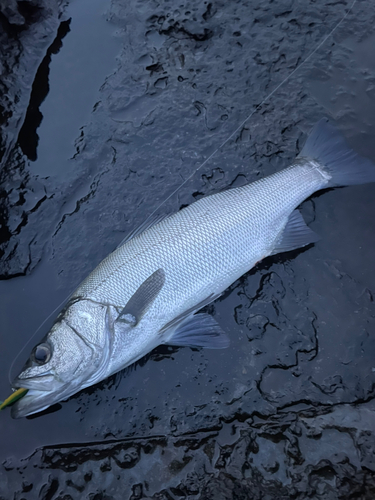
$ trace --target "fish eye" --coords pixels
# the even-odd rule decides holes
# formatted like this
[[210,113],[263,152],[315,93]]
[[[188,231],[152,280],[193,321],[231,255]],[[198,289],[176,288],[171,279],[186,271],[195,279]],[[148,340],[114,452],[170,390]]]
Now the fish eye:
[[50,360],[51,356],[51,348],[49,344],[45,343],[41,343],[35,347],[32,353],[31,357],[34,362],[39,365],[43,365],[45,364]]

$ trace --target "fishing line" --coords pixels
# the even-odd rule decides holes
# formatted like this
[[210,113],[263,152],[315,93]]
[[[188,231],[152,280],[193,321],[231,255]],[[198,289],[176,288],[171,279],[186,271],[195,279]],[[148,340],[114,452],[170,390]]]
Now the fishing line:
[[240,124],[224,141],[224,142],[215,149],[183,182],[169,195],[163,200],[145,220],[144,224],[173,196],[212,158],[219,151],[243,128],[246,123],[269,99],[271,97],[310,59],[324,44],[328,40],[344,21],[352,10],[357,0],[354,0],[350,8],[342,18],[328,34],[322,40],[310,54],[305,58],[303,62],[294,69],[282,82],[278,84],[272,92],[270,92]]
[[[259,103],[230,135],[181,183],[176,189],[161,202],[145,220],[143,224],[145,225],[164,204],[170,199],[208,162],[241,130],[248,121],[283,85],[291,79],[294,74],[300,70],[325,43],[341,25],[351,12],[356,4],[357,0],[354,0],[347,12],[328,34],[322,39],[311,53],[280,83]],[[37,329],[14,359],[9,369],[8,376],[9,381],[11,384],[11,372],[16,361],[34,337],[51,317],[65,304],[72,294],[68,294],[70,295],[58,306],[53,310]]]
[[8,378],[10,385],[12,382],[13,377],[11,376],[11,372],[16,362],[20,356],[24,351],[33,339],[41,329],[51,318],[56,312],[61,310],[64,305],[66,304],[70,297],[71,297],[72,293],[70,293],[45,319],[40,325],[22,348],[20,351],[13,360],[10,367],[8,371]]

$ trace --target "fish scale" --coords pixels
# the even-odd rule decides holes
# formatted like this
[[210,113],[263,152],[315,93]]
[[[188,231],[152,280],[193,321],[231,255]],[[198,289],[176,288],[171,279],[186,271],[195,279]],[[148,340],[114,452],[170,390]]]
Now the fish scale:
[[307,227],[296,207],[313,193],[324,188],[375,181],[375,168],[372,162],[360,156],[349,148],[337,130],[324,119],[315,125],[300,154],[289,168],[250,184],[205,197],[129,239],[112,253],[82,282],[42,343],[36,346],[24,368],[12,384],[14,388],[28,389],[12,408],[12,416],[17,417],[30,415],[87,387],[130,365],[162,343],[180,346],[223,348],[228,346],[229,340],[213,317],[208,314],[197,312],[220,295],[224,290],[266,256],[299,248],[317,241],[317,235]]
[[117,307],[123,307],[141,283],[160,267],[166,271],[166,284],[148,314],[156,321],[167,302],[171,312],[160,321],[167,322],[184,309],[198,303],[210,295],[220,293],[263,258],[272,252],[274,242],[286,223],[291,212],[307,197],[328,182],[327,176],[313,163],[307,161],[303,164],[299,163],[269,177],[244,186],[205,197],[164,220],[135,237],[108,256],[81,285],[74,295],[101,302],[107,301]]

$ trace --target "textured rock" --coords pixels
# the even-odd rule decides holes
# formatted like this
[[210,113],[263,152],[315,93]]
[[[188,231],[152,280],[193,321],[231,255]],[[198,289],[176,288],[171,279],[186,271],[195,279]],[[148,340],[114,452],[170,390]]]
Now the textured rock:
[[17,139],[27,118],[28,105],[32,92],[33,83],[44,65],[48,67],[48,52],[56,42],[52,43],[55,38],[59,39],[59,17],[62,12],[62,1],[35,0],[27,1],[3,0],[0,7],[0,166],[0,256],[1,260],[0,271],[2,278],[23,275],[38,262],[41,249],[36,241],[36,230],[29,229],[29,219],[33,219],[35,212],[43,213],[43,204],[48,198],[45,185],[30,176],[24,156]]
[[[373,423],[374,398],[374,290],[373,247],[375,242],[373,185],[331,191],[308,200],[300,207],[306,221],[323,239],[313,247],[268,259],[237,282],[209,309],[231,337],[231,347],[224,352],[165,348],[154,351],[130,373],[120,374],[63,402],[41,416],[11,423],[1,414],[0,429],[4,437],[0,483],[0,498],[87,499],[141,498],[242,499],[370,499],[374,497]],[[310,126],[323,115],[331,114],[356,149],[374,159],[375,105],[371,91],[375,78],[373,59],[375,8],[374,2],[358,2],[350,16],[303,67],[257,110],[256,106],[283,81],[341,19],[347,6],[341,3],[288,1],[275,4],[258,1],[204,2],[149,2],[111,2],[106,15],[122,45],[115,70],[104,78],[91,114],[76,135],[76,153],[65,170],[45,178],[33,174],[33,166],[16,144],[5,161],[3,186],[7,193],[1,271],[4,278],[28,274],[21,280],[11,280],[1,286],[8,308],[4,322],[9,333],[4,359],[12,359],[42,319],[54,309],[49,295],[65,296],[133,229],[153,213],[171,212],[207,194],[254,180],[285,167],[295,157]],[[5,391],[10,362],[0,367],[1,391]],[[37,20],[36,38],[42,33],[44,20]],[[20,48],[26,66],[35,67]],[[219,151],[200,168],[200,164],[220,147]],[[15,124],[5,128],[14,136]],[[57,36],[57,22],[49,43]],[[25,116],[25,102],[17,112]]]

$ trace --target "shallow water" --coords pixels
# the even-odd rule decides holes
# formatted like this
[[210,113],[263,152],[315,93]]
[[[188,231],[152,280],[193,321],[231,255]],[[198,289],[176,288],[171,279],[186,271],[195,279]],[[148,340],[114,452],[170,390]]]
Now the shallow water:
[[[237,282],[210,310],[231,338],[231,347],[224,352],[165,348],[157,350],[128,375],[116,376],[73,397],[39,416],[14,421],[6,411],[0,415],[2,473],[0,477],[0,494],[7,498],[148,498],[349,498],[374,496],[373,458],[374,317],[374,185],[332,190],[307,200],[301,208],[306,221],[322,238],[315,246],[266,260]],[[11,362],[43,321],[126,234],[144,220],[191,173],[292,70],[339,20],[344,11],[342,4],[288,2],[266,5],[262,2],[200,3],[113,2],[107,5],[74,0],[59,20],[64,22],[73,17],[58,53],[51,55],[48,95],[40,107],[43,117],[38,133],[37,162],[21,158],[17,144],[7,160],[3,185],[7,191],[8,239],[4,238],[0,289],[3,362],[0,367],[0,394],[8,395]],[[240,185],[284,168],[294,157],[311,125],[323,115],[333,117],[354,148],[375,160],[374,68],[375,4],[358,2],[353,12],[323,48],[253,116],[246,126],[158,211],[168,213],[229,185]],[[49,327],[45,324],[11,370],[17,372],[33,346]],[[42,25],[33,35],[42,36]]]
[[115,28],[106,18],[106,13],[111,3],[98,0],[76,0],[70,3],[64,14],[67,19],[62,25],[63,33],[68,32],[61,41],[61,47],[57,54],[53,54],[45,72],[41,73],[34,83],[35,88],[43,88],[48,83],[48,92],[39,107],[42,119],[39,127],[35,130],[36,122],[31,122],[29,127],[22,133],[27,137],[36,133],[38,137],[34,145],[36,158],[29,164],[30,172],[40,177],[69,175],[69,169],[71,164],[68,160],[76,153],[75,143],[78,139],[93,108],[99,99],[99,89],[105,80],[106,76],[113,72],[116,66],[116,57],[120,51],[121,46],[115,32]]

